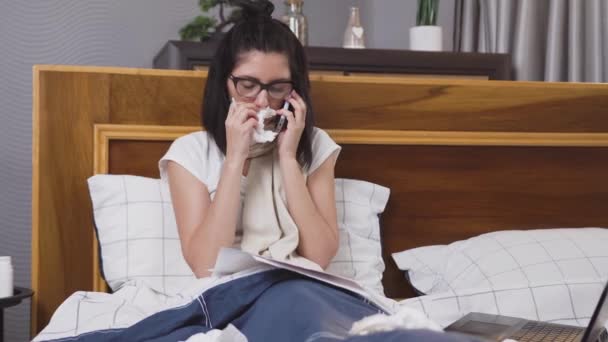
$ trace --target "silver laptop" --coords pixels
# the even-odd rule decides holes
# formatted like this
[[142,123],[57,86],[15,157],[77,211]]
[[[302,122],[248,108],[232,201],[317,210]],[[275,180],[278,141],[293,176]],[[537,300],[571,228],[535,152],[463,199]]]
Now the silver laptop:
[[587,328],[534,321],[506,316],[476,313],[470,313],[446,328],[445,330],[474,335],[497,341],[501,341],[508,338],[522,342],[526,341],[593,342],[608,342],[608,334],[605,327],[608,322],[608,283],[606,285]]

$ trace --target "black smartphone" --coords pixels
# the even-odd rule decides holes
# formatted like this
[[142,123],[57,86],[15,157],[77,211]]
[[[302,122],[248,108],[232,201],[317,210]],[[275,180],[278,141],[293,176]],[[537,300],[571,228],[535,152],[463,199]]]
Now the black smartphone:
[[[278,121],[276,124],[274,132],[280,132],[286,129],[287,127],[287,120],[285,116],[281,115],[277,115],[278,119]],[[289,109],[291,107],[289,102],[287,101],[286,100],[283,107],[284,111],[285,109]]]

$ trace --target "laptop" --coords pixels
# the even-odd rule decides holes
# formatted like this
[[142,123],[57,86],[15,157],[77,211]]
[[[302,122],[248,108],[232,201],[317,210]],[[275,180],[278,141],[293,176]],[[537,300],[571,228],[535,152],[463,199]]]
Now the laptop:
[[449,326],[444,330],[479,336],[494,341],[501,341],[505,339],[513,339],[521,342],[525,341],[596,342],[608,342],[608,333],[605,327],[608,322],[608,282],[603,291],[589,324],[586,328],[559,324],[541,322],[506,316],[477,313],[470,313]]

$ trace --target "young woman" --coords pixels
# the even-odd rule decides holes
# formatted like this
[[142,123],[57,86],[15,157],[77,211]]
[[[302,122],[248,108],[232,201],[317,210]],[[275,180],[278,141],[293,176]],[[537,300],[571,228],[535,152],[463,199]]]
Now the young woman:
[[[203,100],[202,123],[207,131],[194,133],[177,139],[160,162],[161,177],[169,183],[183,254],[188,264],[199,278],[209,276],[222,247],[240,247],[243,234],[242,209],[248,182],[258,181],[248,177],[252,158],[250,152],[259,110],[269,107],[287,119],[286,129],[279,133],[273,144],[288,212],[298,229],[297,254],[325,269],[339,248],[334,188],[334,168],[340,148],[323,130],[314,127],[314,113],[310,98],[307,64],[303,47],[287,26],[271,17],[274,6],[268,1],[241,1],[243,17],[223,38],[210,67]],[[271,270],[237,279],[206,290],[200,297],[186,319],[164,311],[156,319],[179,330],[172,338],[182,338],[190,333],[233,325],[251,341],[336,341],[345,339],[353,322],[382,311],[368,300],[349,292],[289,271]],[[420,338],[431,341],[450,337],[426,332],[413,332],[413,340]],[[404,340],[402,333],[390,333],[372,341]],[[183,324],[196,321],[205,323],[197,330]],[[152,330],[147,330],[144,336],[153,337]]]
[[[250,161],[249,152],[258,111],[269,106],[287,119],[286,129],[280,133],[275,141],[288,210],[299,230],[298,254],[325,268],[334,256],[338,246],[338,236],[334,190],[334,167],[340,148],[324,131],[314,127],[312,106],[310,102],[308,73],[303,48],[288,27],[270,17],[273,8],[271,2],[257,2],[264,5],[258,8],[245,1],[244,18],[231,29],[220,44],[210,67],[203,100],[202,121],[206,130],[177,139],[161,162],[161,174],[168,179],[184,257],[196,275],[202,277],[209,275],[209,269],[214,266],[220,247],[238,247],[242,233],[241,212],[245,183],[257,181],[247,178]],[[282,109],[286,100],[291,109]]]

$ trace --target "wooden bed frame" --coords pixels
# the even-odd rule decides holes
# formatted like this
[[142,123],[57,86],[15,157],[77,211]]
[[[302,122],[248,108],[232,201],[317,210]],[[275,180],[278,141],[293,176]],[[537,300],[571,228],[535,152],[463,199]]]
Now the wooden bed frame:
[[[338,76],[315,76],[311,83],[317,126],[327,130],[343,149],[337,165],[336,176],[368,180],[391,188],[391,196],[382,220],[382,240],[387,268],[383,281],[388,297],[404,297],[413,295],[389,253],[419,246],[446,243],[494,230],[560,227],[608,226],[608,85],[543,83]],[[100,274],[86,179],[96,173],[133,174],[158,178],[157,161],[176,137],[199,129],[199,114],[206,72],[59,66],[34,66],[33,78],[32,288],[36,291],[32,303],[32,333],[37,333],[47,324],[53,312],[64,299],[77,290],[105,290]]]

